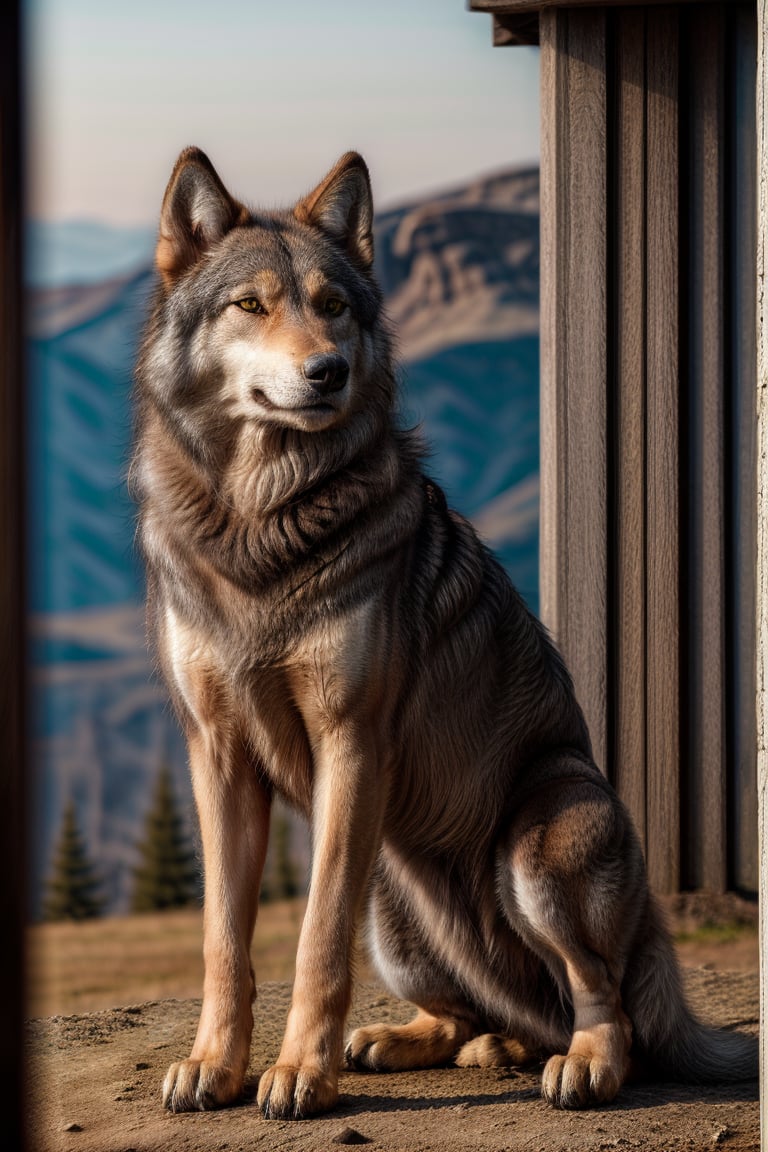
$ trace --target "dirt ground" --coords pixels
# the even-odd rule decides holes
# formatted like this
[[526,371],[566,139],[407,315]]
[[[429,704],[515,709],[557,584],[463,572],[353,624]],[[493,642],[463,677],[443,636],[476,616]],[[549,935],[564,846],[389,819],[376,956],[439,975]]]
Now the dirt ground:
[[[30,1015],[49,1014],[28,1024],[30,1152],[236,1152],[254,1149],[317,1152],[348,1142],[367,1143],[374,1149],[419,1152],[493,1152],[520,1148],[538,1152],[597,1152],[636,1148],[657,1152],[723,1149],[740,1152],[759,1148],[758,1083],[707,1087],[644,1083],[626,1086],[612,1106],[588,1112],[554,1112],[539,1096],[539,1071],[448,1068],[392,1075],[342,1074],[340,1106],[329,1116],[300,1122],[265,1121],[253,1103],[259,1073],[277,1057],[290,995],[290,973],[304,904],[296,901],[265,907],[252,958],[262,978],[256,1009],[250,1080],[241,1105],[215,1112],[171,1115],[161,1107],[160,1087],[168,1064],[189,1053],[200,1009],[200,912],[160,914],[81,924],[37,925],[30,934]],[[758,1032],[757,905],[731,896],[687,895],[665,901],[692,1004],[703,1018],[720,1026]],[[412,1008],[387,996],[371,979],[371,969],[363,962],[349,1027],[377,1020],[406,1021]]]
[[[738,1152],[759,1149],[758,1082],[702,1088],[665,1083],[626,1085],[615,1103],[595,1111],[559,1112],[547,1107],[539,1096],[538,1071],[448,1068],[386,1075],[342,1074],[340,1106],[326,1117],[298,1122],[265,1121],[253,1103],[259,1073],[277,1057],[290,995],[288,983],[267,983],[259,987],[250,1079],[242,1104],[221,1111],[172,1115],[161,1108],[160,1089],[167,1064],[188,1052],[194,1036],[200,1001],[167,1000],[73,1016],[59,1016],[28,1023],[30,1144],[33,1152],[241,1152],[254,1149],[313,1152],[351,1143],[368,1143],[374,1149],[414,1152],[496,1152],[529,1148],[533,1152],[579,1152],[639,1148],[649,1152],[725,1149]],[[691,1004],[712,1024],[755,1032],[759,1021],[757,972],[720,972],[702,967],[685,971]],[[412,1014],[410,1007],[385,995],[376,985],[363,984],[357,990],[349,1025],[379,1020],[404,1021]]]

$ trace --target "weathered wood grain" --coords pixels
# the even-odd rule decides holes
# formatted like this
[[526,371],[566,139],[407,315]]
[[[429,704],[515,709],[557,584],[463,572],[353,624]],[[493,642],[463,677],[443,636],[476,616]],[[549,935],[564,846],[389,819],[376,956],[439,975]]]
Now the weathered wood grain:
[[558,564],[563,529],[562,496],[565,485],[564,423],[564,396],[558,384],[563,375],[563,347],[561,337],[565,321],[565,298],[560,284],[564,274],[558,235],[564,209],[566,177],[562,154],[564,107],[566,73],[561,61],[567,45],[567,21],[556,12],[543,16],[540,68],[541,140],[540,181],[540,247],[541,251],[540,298],[540,527],[539,585],[541,617],[555,638],[559,639],[563,600],[563,575]]
[[615,28],[615,72],[614,127],[611,144],[615,150],[614,263],[615,352],[614,357],[614,483],[613,580],[615,607],[615,633],[613,643],[614,704],[612,774],[617,791],[630,810],[644,850],[646,846],[646,634],[645,510],[646,492],[645,455],[645,258],[646,222],[645,169],[646,147],[645,118],[645,14],[638,10],[620,13]]
[[0,649],[4,668],[0,677],[0,810],[3,819],[0,840],[0,876],[3,929],[3,995],[0,1013],[0,1032],[5,1040],[0,1048],[0,1076],[8,1094],[8,1110],[3,1123],[5,1145],[14,1148],[25,1148],[25,1091],[28,1070],[23,1056],[24,970],[24,936],[27,914],[25,863],[27,848],[26,782],[30,777],[27,749],[25,594],[25,446],[21,240],[23,220],[21,93],[21,7],[17,0],[10,0],[0,11]]
[[[589,725],[597,764],[606,767],[606,646],[607,565],[606,466],[606,248],[607,236],[605,14],[598,11],[546,13],[542,19],[542,98],[545,102],[542,149],[542,318],[542,502],[542,604],[544,616],[566,656]],[[589,163],[573,163],[577,156],[589,157]]]
[[689,452],[687,580],[687,608],[688,618],[685,686],[687,734],[686,747],[686,879],[692,886],[722,892],[727,888],[726,825],[726,742],[725,719],[726,692],[725,495],[725,325],[726,315],[724,271],[725,175],[725,18],[721,5],[704,5],[691,12],[685,31],[689,72],[689,107],[688,266],[687,270],[688,326],[687,432]]
[[758,0],[757,133],[758,211],[756,296],[757,300],[757,396],[758,428],[757,489],[757,704],[759,873],[760,881],[760,1009],[761,1143],[764,1150],[768,1144],[768,690],[768,505],[768,284],[766,280],[766,260],[768,256],[768,113],[768,0]]
[[733,883],[740,889],[755,892],[758,888],[757,824],[755,820],[756,774],[755,657],[756,538],[756,441],[755,427],[756,311],[754,305],[756,269],[756,152],[757,148],[755,109],[756,20],[754,10],[742,6],[733,16],[733,44],[730,64],[734,87],[729,130],[732,138],[731,230],[728,247],[730,259],[730,326],[734,336],[732,359],[731,484],[733,508],[730,547],[731,626],[732,642],[730,665],[732,730],[733,814]]
[[647,12],[647,188],[647,291],[646,302],[647,414],[646,437],[647,483],[647,545],[646,550],[647,612],[647,817],[649,830],[647,860],[650,882],[660,892],[676,891],[680,878],[679,597],[680,593],[679,450],[679,334],[678,199],[679,177],[678,103],[678,14],[673,8]]
[[[565,0],[505,0],[470,0],[469,7],[472,11],[506,14],[541,12],[558,8],[578,9],[584,7],[594,8],[601,7],[621,8],[630,6],[635,8],[668,5],[670,0]],[[678,4],[701,3],[701,0],[674,0]]]

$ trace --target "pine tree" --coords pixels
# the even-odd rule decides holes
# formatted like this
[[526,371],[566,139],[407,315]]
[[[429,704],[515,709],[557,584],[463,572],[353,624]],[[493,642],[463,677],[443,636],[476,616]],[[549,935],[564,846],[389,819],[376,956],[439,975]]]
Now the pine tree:
[[48,883],[43,912],[45,919],[50,921],[67,920],[83,920],[100,916],[104,909],[104,901],[98,892],[100,882],[93,866],[87,855],[86,847],[78,827],[74,801],[70,799],[65,808],[60,836],[56,851],[52,873]]
[[186,836],[167,767],[163,765],[158,774],[152,805],[148,813],[144,838],[139,847],[141,863],[134,873],[134,889],[132,899],[132,910],[137,913],[188,905],[200,895],[200,878],[193,851]]
[[274,824],[274,888],[278,898],[288,899],[296,897],[299,892],[299,886],[296,874],[296,870],[291,852],[291,841],[290,826],[287,816],[281,812],[276,818]]
[[265,902],[276,900],[293,898],[299,894],[300,890],[296,867],[291,850],[291,831],[290,822],[284,811],[276,806],[271,821],[272,831],[269,855],[261,890],[261,899]]

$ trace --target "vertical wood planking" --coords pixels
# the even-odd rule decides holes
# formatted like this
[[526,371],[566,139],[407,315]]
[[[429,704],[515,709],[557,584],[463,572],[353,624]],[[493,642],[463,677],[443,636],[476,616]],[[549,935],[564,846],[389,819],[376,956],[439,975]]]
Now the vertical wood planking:
[[540,602],[542,618],[554,637],[560,642],[566,574],[560,556],[565,529],[563,501],[566,474],[564,396],[560,383],[563,377],[563,334],[565,317],[562,258],[562,249],[559,238],[566,201],[566,167],[562,153],[566,128],[565,85],[567,70],[563,62],[567,44],[567,16],[556,11],[540,14],[540,92],[541,114],[540,207],[540,484]]
[[758,42],[756,115],[758,200],[756,301],[757,325],[757,386],[758,440],[756,478],[757,494],[756,520],[757,524],[757,598],[756,704],[758,839],[760,899],[760,1082],[761,1148],[768,1147],[768,296],[766,265],[768,257],[768,113],[768,0],[757,0]]
[[647,379],[647,534],[646,555],[647,605],[647,819],[649,829],[647,859],[650,882],[658,892],[677,891],[680,875],[679,821],[680,817],[679,660],[679,500],[678,483],[679,439],[678,198],[678,18],[675,9],[653,9],[646,12],[647,142],[647,331],[646,345]]
[[24,1054],[24,933],[26,924],[27,858],[25,786],[30,777],[26,741],[26,719],[25,472],[25,445],[21,241],[23,217],[22,79],[21,74],[22,45],[21,6],[17,0],[9,0],[0,10],[0,548],[0,647],[3,663],[0,678],[0,810],[2,821],[0,840],[0,904],[3,926],[3,995],[0,1010],[0,1077],[7,1095],[8,1111],[3,1124],[3,1145],[20,1150],[27,1147],[25,1125],[26,1060]]
[[689,230],[688,291],[688,435],[689,452],[688,533],[688,629],[686,689],[687,698],[686,839],[685,881],[693,887],[722,892],[727,888],[726,826],[725,640],[725,464],[724,451],[725,331],[723,223],[725,216],[725,152],[724,13],[719,4],[695,8],[686,21],[690,83],[688,223]]
[[617,791],[629,809],[644,848],[646,844],[646,760],[645,513],[645,95],[645,13],[639,10],[616,13],[615,48],[615,129],[612,145],[615,149],[615,311],[615,463],[614,548],[615,629],[613,666],[615,671],[613,777]]
[[607,693],[607,471],[606,448],[607,424],[607,262],[606,15],[599,11],[569,12],[569,147],[573,157],[590,157],[590,163],[570,163],[567,246],[566,345],[565,379],[568,457],[570,465],[565,491],[567,522],[569,526],[568,555],[567,622],[564,643],[577,690],[589,724],[595,759],[606,770]]
[[757,825],[755,821],[756,771],[755,705],[755,570],[756,513],[755,360],[756,335],[754,299],[756,268],[756,124],[755,119],[756,35],[755,9],[739,5],[733,14],[730,73],[733,90],[729,129],[731,140],[730,232],[727,243],[730,254],[730,325],[733,336],[732,364],[731,489],[733,500],[730,543],[731,658],[732,771],[733,837],[732,882],[739,888],[755,892],[758,887]]
[[566,657],[589,725],[596,762],[605,769],[607,714],[606,685],[607,535],[606,486],[606,291],[607,257],[606,100],[606,24],[604,11],[553,12],[541,16],[543,121],[542,160],[542,326],[542,586],[542,610]]

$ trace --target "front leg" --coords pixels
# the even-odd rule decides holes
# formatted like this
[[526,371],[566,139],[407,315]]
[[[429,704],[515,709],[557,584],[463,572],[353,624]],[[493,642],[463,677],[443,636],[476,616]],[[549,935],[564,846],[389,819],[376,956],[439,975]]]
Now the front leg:
[[337,1102],[344,1024],[351,994],[351,963],[356,923],[379,842],[384,796],[383,768],[368,725],[348,722],[321,736],[315,754],[314,844],[312,875],[307,908],[299,942],[292,1004],[278,1063],[264,1073],[258,1088],[258,1104],[268,1118],[300,1118],[328,1110]]
[[205,977],[203,1003],[196,1039],[189,1058],[170,1066],[163,1086],[163,1102],[173,1111],[214,1108],[233,1102],[241,1092],[248,1063],[253,1022],[252,1007],[255,991],[250,952],[269,829],[270,801],[236,734],[212,719],[189,737],[190,762],[195,797],[200,821],[205,873],[204,940]]

